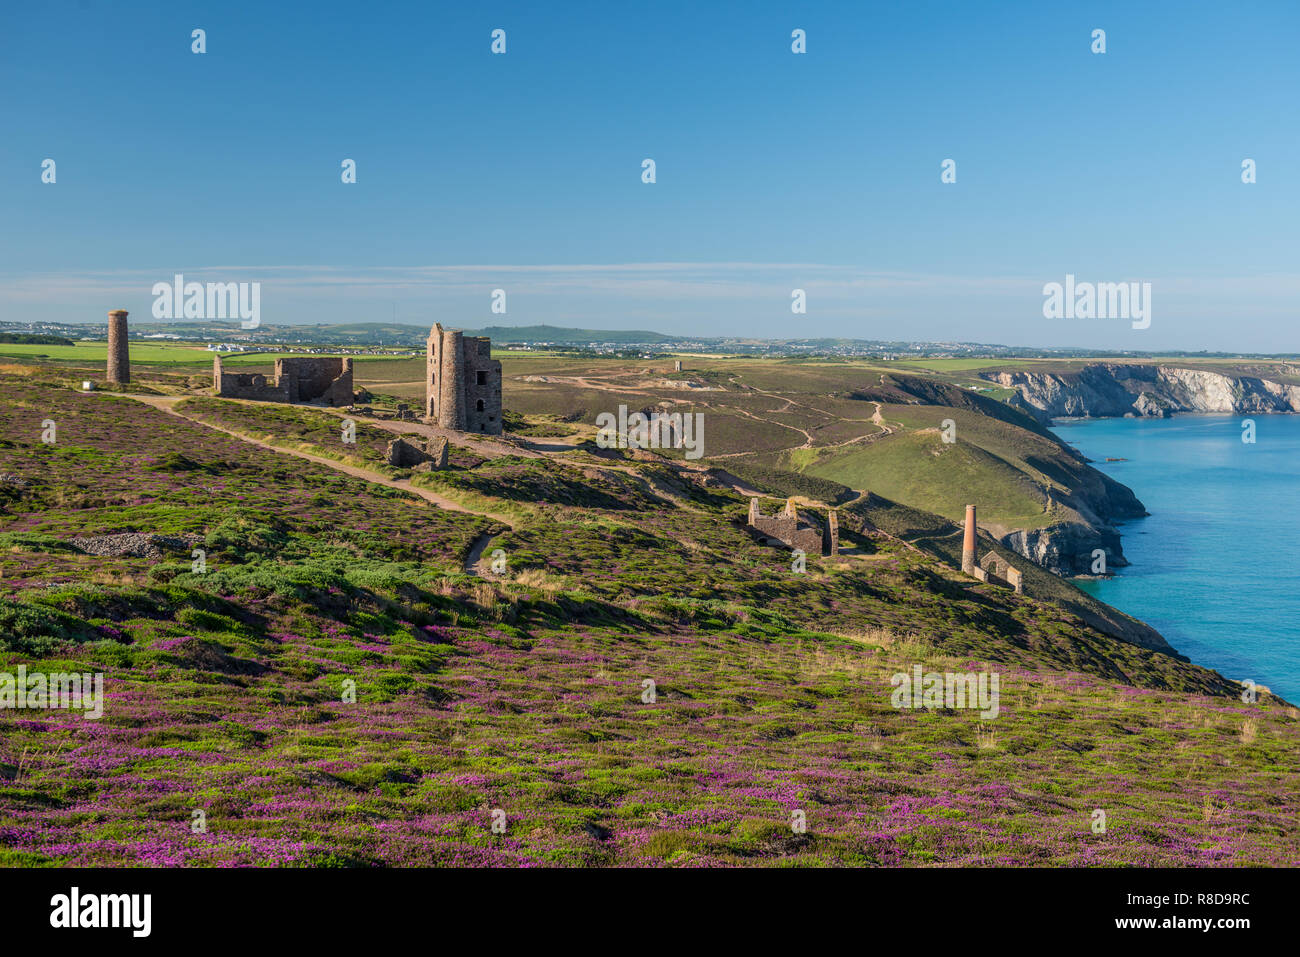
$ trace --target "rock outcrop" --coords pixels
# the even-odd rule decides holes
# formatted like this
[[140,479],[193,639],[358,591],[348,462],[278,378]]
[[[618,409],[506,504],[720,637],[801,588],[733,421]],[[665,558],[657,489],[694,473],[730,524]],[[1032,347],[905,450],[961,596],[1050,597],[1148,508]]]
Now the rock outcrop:
[[1118,530],[1110,526],[1085,524],[1078,522],[1067,522],[1041,528],[1015,530],[998,538],[1000,543],[1051,572],[1066,577],[1092,574],[1097,550],[1104,552],[1106,571],[1130,564],[1123,554]]
[[75,537],[71,539],[71,545],[86,554],[102,557],[137,557],[160,561],[167,552],[188,553],[191,548],[204,542],[204,536],[196,534],[185,534],[169,536],[138,533],[119,533],[97,536]]
[[1023,371],[987,373],[982,377],[1019,393],[1009,401],[1045,424],[1055,417],[1165,417],[1181,412],[1258,414],[1300,412],[1300,387],[1257,377],[1243,376],[1234,377],[1212,371],[1164,366],[1096,362],[1071,373]]

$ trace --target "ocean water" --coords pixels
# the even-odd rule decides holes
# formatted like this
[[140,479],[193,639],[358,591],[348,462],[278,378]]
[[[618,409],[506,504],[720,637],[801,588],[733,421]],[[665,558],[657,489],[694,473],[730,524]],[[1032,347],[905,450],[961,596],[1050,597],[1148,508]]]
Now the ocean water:
[[[1093,460],[1094,466],[1131,488],[1152,515],[1120,526],[1125,557],[1132,563],[1107,580],[1079,582],[1080,587],[1111,605],[1154,626],[1180,653],[1235,680],[1252,679],[1297,704],[1300,698],[1300,415],[1255,415],[1255,444],[1242,443],[1244,416],[1198,415],[1163,419],[1060,420],[1052,431]],[[1106,462],[1105,457],[1124,458],[1123,462]]]

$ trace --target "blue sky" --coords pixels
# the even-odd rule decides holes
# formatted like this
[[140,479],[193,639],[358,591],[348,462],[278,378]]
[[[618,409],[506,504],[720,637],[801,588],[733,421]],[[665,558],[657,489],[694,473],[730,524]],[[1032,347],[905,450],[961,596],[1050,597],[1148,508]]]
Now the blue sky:
[[[934,339],[1108,348],[1300,351],[1300,123],[1300,4],[1098,3],[553,3],[185,4],[55,0],[41,5],[5,4],[0,26],[0,318],[99,322],[110,307],[148,315],[157,280],[261,281],[263,322],[399,321],[467,325],[547,323],[699,334]],[[1044,319],[1042,286],[1070,273],[1082,280],[1152,282],[1152,326],[1137,331],[1124,320]],[[489,313],[491,289],[507,290],[507,315]],[[807,315],[790,314],[791,289],[807,290]],[[506,29],[507,54],[490,53],[492,29]],[[340,183],[342,159],[357,161],[357,184]],[[792,29],[807,31],[807,54],[790,52]],[[207,53],[191,53],[192,29],[207,30]],[[1256,160],[1258,183],[1241,183],[1242,159]],[[1092,29],[1106,30],[1107,53],[1090,52]],[[957,183],[940,183],[940,163],[956,160]],[[641,183],[641,161],[655,159],[657,183]],[[43,159],[57,161],[57,183],[41,183]]]

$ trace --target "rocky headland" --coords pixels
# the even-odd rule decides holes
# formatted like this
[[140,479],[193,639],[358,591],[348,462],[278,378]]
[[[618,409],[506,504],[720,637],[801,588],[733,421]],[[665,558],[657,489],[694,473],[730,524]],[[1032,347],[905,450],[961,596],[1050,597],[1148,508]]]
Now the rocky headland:
[[1085,366],[1077,372],[1049,372],[1021,371],[984,373],[982,378],[1018,392],[1008,402],[1045,424],[1057,417],[1166,417],[1179,413],[1231,413],[1256,414],[1300,412],[1300,386],[1253,376],[1232,376],[1215,371],[1164,366],[1115,363],[1098,363]]

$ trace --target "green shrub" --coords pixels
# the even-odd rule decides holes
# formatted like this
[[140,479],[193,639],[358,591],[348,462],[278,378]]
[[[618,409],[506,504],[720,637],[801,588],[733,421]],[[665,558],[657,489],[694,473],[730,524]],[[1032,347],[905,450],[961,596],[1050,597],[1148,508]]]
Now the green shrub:
[[12,651],[35,656],[47,655],[61,644],[102,640],[105,636],[92,626],[66,613],[50,607],[28,604],[0,596],[0,650]]

